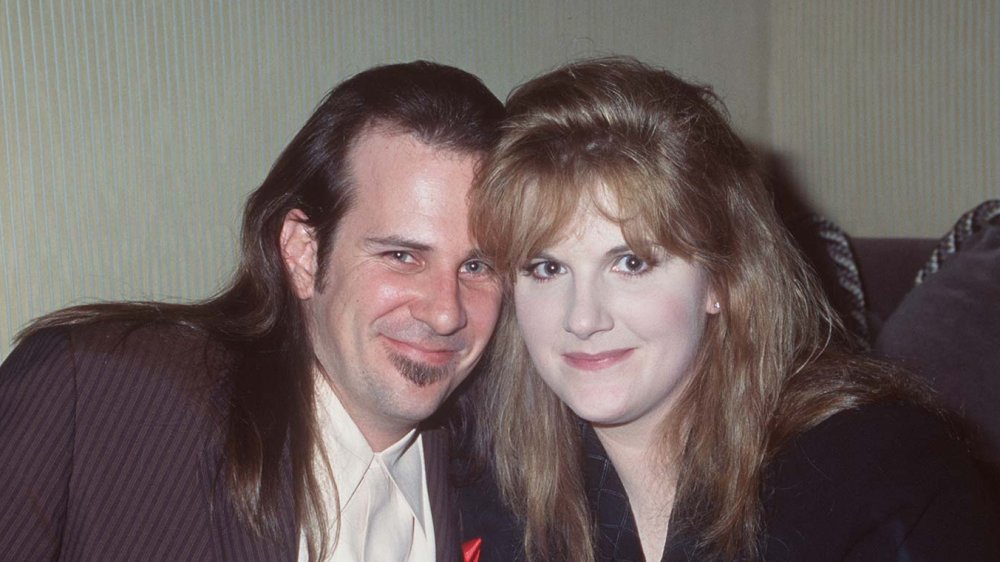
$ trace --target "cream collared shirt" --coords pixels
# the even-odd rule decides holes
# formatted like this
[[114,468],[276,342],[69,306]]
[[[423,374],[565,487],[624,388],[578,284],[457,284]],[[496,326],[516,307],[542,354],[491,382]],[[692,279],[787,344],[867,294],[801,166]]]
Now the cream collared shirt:
[[[427,488],[421,435],[414,430],[379,454],[374,452],[327,382],[322,378],[317,385],[317,412],[321,437],[328,456],[339,499],[340,529],[337,541],[328,551],[324,562],[366,562],[365,546],[369,535],[375,533],[374,540],[379,538],[379,519],[369,520],[369,512],[378,507],[370,505],[369,491],[365,480],[370,470],[382,470],[374,464],[382,462],[404,501],[395,503],[406,512],[404,516],[413,518],[412,545],[398,554],[398,562],[435,562],[434,531]],[[317,459],[316,469],[322,492],[322,500],[328,516],[330,540],[334,538],[338,513],[337,498],[324,465]],[[307,558],[304,533],[300,533],[299,562],[305,562]]]

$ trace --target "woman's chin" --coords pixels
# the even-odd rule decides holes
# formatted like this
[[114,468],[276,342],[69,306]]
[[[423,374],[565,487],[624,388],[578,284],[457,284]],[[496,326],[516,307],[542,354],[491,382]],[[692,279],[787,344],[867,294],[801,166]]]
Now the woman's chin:
[[577,400],[572,403],[568,403],[571,410],[581,419],[594,425],[605,426],[621,425],[630,421],[628,414],[628,409],[625,404],[610,403],[605,399],[596,402],[591,400]]

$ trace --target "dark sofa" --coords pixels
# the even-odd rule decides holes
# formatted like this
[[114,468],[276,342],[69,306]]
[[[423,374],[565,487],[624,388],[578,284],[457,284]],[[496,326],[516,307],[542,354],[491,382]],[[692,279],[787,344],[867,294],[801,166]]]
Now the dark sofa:
[[853,238],[828,221],[810,215],[788,223],[789,227],[809,261],[813,264],[824,288],[847,327],[873,355],[899,362],[928,382],[935,389],[941,402],[967,434],[971,450],[981,461],[996,490],[1000,493],[1000,199],[987,201],[962,216],[951,231],[940,240],[903,238]]
[[869,319],[875,324],[872,336],[877,336],[877,330],[891,315],[903,299],[914,286],[914,281],[918,272],[926,263],[938,241],[933,239],[911,238],[860,238],[851,238],[851,243],[865,293]]

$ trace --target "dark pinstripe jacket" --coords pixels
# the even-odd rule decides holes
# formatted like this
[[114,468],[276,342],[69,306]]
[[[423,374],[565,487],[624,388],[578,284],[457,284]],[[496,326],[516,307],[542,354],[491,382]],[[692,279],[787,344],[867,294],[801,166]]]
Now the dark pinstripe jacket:
[[[51,561],[296,561],[299,536],[289,491],[277,541],[259,538],[239,522],[219,485],[213,486],[219,463],[222,412],[218,405],[225,402],[213,373],[224,368],[224,356],[202,337],[171,327],[143,328],[125,333],[115,326],[44,330],[18,346],[0,368],[0,561]],[[459,561],[457,512],[453,507],[453,492],[447,481],[447,438],[441,430],[424,433],[425,458],[439,562]]]

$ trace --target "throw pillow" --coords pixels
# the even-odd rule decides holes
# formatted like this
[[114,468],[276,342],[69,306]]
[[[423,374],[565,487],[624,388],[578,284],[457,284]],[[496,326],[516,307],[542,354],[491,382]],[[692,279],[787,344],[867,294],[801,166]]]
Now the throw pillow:
[[1000,475],[1000,200],[991,200],[967,213],[943,240],[918,278],[918,282],[883,326],[874,345],[874,352],[880,356],[898,360],[931,383],[946,406],[960,417],[974,433],[984,460]]

